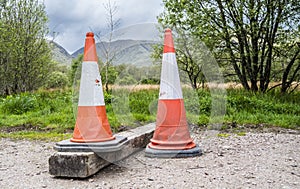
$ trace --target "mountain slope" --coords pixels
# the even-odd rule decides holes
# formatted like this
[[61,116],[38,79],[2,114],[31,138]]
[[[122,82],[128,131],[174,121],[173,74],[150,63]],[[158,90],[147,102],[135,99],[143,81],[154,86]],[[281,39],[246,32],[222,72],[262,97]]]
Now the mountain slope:
[[65,65],[69,67],[70,66],[72,62],[72,58],[73,58],[63,47],[56,43],[52,41],[49,41],[49,43],[51,50],[52,55],[52,59],[57,62]]
[[[138,40],[118,40],[110,43],[104,42],[98,43],[96,44],[97,48],[97,53],[100,59],[101,59],[104,63],[106,59],[105,56],[106,52],[109,51],[110,53],[110,57],[114,57],[112,61],[113,65],[126,64],[130,64],[138,66],[150,66],[152,63],[151,55],[152,51],[152,45],[156,44],[157,42],[156,41]],[[84,48],[83,47],[78,50],[72,54],[72,57],[76,57],[80,54],[82,54],[84,50]]]

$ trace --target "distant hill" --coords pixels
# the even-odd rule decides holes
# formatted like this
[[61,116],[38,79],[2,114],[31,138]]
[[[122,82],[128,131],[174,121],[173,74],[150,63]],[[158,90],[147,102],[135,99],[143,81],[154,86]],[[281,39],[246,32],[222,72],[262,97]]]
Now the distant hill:
[[[113,65],[126,64],[130,64],[138,66],[138,67],[143,66],[150,66],[152,63],[151,55],[152,51],[152,45],[156,44],[157,42],[156,41],[142,40],[119,40],[111,42],[110,47],[111,51],[109,53],[114,54]],[[105,53],[106,51],[109,47],[109,43],[106,42],[96,43],[97,49],[97,54],[103,62],[104,60],[105,62]],[[72,57],[76,57],[80,54],[83,54],[84,49],[83,47],[78,50],[72,54]]]
[[[150,66],[152,63],[151,55],[152,51],[152,45],[159,43],[155,41],[143,40],[117,40],[110,43],[111,53],[115,55],[115,57],[113,60],[113,65],[128,64],[135,65],[139,67],[144,66]],[[56,61],[65,65],[70,66],[73,58],[77,58],[78,54],[83,54],[84,48],[80,48],[71,55],[60,45],[54,42],[49,42],[50,46],[52,50],[52,58]],[[96,43],[97,49],[97,54],[102,61],[105,61],[105,49],[108,49],[109,43],[106,42]]]
[[59,63],[67,65],[68,67],[71,66],[72,60],[73,57],[61,46],[58,44],[52,41],[49,41],[49,44],[52,52],[52,56],[53,60],[54,60]]

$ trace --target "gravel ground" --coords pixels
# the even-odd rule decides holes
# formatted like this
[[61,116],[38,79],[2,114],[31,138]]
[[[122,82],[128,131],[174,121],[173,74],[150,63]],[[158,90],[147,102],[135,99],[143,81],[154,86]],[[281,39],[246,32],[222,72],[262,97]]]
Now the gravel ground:
[[0,189],[25,188],[51,188],[55,189],[64,188],[142,188],[241,188],[245,188],[300,189],[300,134],[259,133],[249,132],[244,136],[239,136],[232,134],[228,137],[219,137],[216,135],[217,131],[204,131],[193,136],[195,140],[203,151],[203,156],[191,158],[167,159],[146,158],[143,151],[139,152],[127,159],[103,169],[97,174],[87,179],[80,180],[76,179],[70,179],[56,178],[48,174],[48,158],[55,152],[52,148],[55,143],[48,143],[37,141],[15,141],[8,139],[1,139],[0,154]]

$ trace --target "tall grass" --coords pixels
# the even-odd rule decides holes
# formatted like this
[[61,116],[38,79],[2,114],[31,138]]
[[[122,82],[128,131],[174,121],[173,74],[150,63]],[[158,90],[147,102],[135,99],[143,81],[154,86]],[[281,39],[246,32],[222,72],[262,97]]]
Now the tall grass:
[[[72,132],[75,124],[73,97],[71,89],[65,90],[40,90],[33,93],[26,93],[10,96],[0,98],[0,128],[2,137],[9,136],[14,137],[22,136],[32,138],[51,138],[55,135],[61,138],[63,133]],[[223,118],[225,124],[239,124],[244,125],[251,124],[269,126],[267,125],[298,129],[300,128],[300,91],[283,95],[275,90],[271,93],[254,93],[239,89],[227,90],[226,105],[226,111]],[[124,89],[118,89],[110,93],[105,93],[105,100],[108,117],[111,127],[115,133],[121,128],[141,125],[146,123],[155,121],[158,95],[158,89],[140,90],[136,90],[132,91]],[[203,126],[209,125],[216,117],[211,117],[212,105],[212,96],[209,90],[200,90],[196,92],[184,91],[185,103],[188,121],[192,124]],[[13,130],[9,128],[20,128],[10,134],[6,132]]]

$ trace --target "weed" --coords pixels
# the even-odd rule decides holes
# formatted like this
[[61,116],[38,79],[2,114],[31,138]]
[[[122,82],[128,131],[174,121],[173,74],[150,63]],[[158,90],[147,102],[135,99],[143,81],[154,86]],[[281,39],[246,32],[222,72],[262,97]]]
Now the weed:
[[237,132],[236,135],[239,136],[246,136],[246,133],[244,132]]
[[229,138],[227,137],[232,136],[228,133],[220,133],[216,136],[220,137]]

